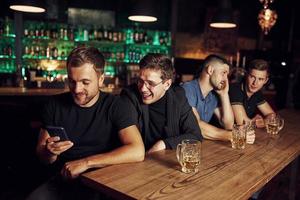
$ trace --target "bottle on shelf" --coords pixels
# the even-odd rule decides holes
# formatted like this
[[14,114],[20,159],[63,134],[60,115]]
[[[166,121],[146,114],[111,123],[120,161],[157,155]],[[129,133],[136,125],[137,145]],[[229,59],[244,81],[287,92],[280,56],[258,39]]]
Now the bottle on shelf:
[[41,29],[39,25],[37,23],[36,26],[34,28],[34,38],[39,38],[40,36],[40,29]]
[[113,41],[113,32],[111,28],[112,27],[108,27],[108,41]]
[[5,35],[9,36],[11,33],[11,23],[8,17],[5,17],[4,26],[4,35]]
[[46,39],[50,39],[51,35],[51,32],[49,27],[48,25],[45,31],[45,37]]
[[53,59],[57,59],[58,57],[58,50],[56,46],[54,46],[51,51],[51,54]]
[[104,26],[103,29],[103,40],[107,41],[108,40],[109,36],[108,32],[107,27]]
[[25,26],[24,29],[24,37],[29,37],[29,30],[27,26]]
[[127,29],[126,32],[126,44],[133,44],[134,42],[134,33],[132,29]]
[[63,26],[60,26],[59,29],[59,38],[60,40],[64,40],[64,30]]
[[97,34],[96,40],[101,41],[103,38],[103,30],[101,27],[99,29],[98,27]]
[[4,22],[0,21],[0,35],[1,37],[4,33],[4,30],[3,23]]
[[83,39],[82,37],[83,41],[88,41],[89,40],[89,36],[88,29],[85,27],[83,30]]
[[46,49],[46,58],[49,59],[50,59],[51,55],[51,50],[49,46],[49,44]]
[[41,23],[40,26],[40,37],[44,39],[45,39],[45,27],[44,23]]
[[153,45],[160,45],[160,43],[159,32],[157,31],[155,31],[153,39]]
[[73,27],[69,27],[68,36],[68,38],[70,41],[74,41],[74,31]]

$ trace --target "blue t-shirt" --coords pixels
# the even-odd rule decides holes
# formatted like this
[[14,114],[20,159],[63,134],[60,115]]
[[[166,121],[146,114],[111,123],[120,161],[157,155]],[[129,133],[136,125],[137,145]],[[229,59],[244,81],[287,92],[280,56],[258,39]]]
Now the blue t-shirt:
[[198,82],[198,78],[188,82],[186,82],[181,86],[184,88],[186,96],[191,107],[195,107],[197,110],[199,114],[202,121],[209,122],[211,119],[215,109],[218,105],[218,99],[214,91],[209,92],[209,94],[204,98],[200,87]]

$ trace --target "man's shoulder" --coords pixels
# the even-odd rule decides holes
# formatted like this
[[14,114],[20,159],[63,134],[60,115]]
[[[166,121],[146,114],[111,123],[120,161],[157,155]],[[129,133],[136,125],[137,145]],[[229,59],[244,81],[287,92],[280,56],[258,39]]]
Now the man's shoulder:
[[189,98],[193,96],[198,96],[199,94],[199,85],[197,79],[194,79],[194,80],[186,82],[181,85],[185,91],[186,96]]
[[71,103],[72,99],[72,94],[69,92],[65,92],[67,93],[63,93],[55,95],[49,97],[47,101],[48,104],[67,104]]
[[138,104],[140,99],[139,98],[139,94],[138,89],[136,84],[133,84],[127,87],[123,88],[120,94],[120,98],[123,99],[127,99],[125,100],[130,101],[134,104]]
[[104,92],[100,92],[100,100],[104,101],[105,102],[113,102],[118,99],[118,96],[115,95],[110,93]]
[[186,101],[185,91],[182,87],[178,86],[172,86],[169,90],[169,94],[171,95],[173,99],[180,102],[185,101]]
[[185,89],[197,89],[198,85],[198,83],[197,79],[195,79],[190,81],[184,82],[181,86]]
[[229,94],[232,95],[238,93],[243,93],[242,84],[244,83],[240,82],[233,82],[235,83],[230,83],[229,86]]
[[170,91],[174,93],[175,94],[180,94],[184,93],[185,90],[180,86],[176,86],[178,85],[174,86],[174,85],[170,87]]
[[138,91],[137,85],[135,84],[131,84],[133,85],[130,85],[126,87],[123,88],[120,94],[121,96],[124,95],[136,95],[136,94]]

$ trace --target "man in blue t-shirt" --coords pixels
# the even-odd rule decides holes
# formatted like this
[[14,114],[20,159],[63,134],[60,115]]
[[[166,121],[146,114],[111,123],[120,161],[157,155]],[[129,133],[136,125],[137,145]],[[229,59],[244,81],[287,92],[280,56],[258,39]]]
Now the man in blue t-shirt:
[[[185,83],[181,86],[185,89],[187,99],[189,103],[193,109],[193,111],[196,116],[204,138],[211,139],[229,141],[231,140],[231,131],[227,131],[232,129],[234,118],[228,95],[229,86],[228,82],[229,64],[225,59],[219,56],[215,55],[210,55],[204,60],[203,67],[198,78]],[[209,122],[214,114],[218,118],[219,122],[225,129],[221,129],[211,125],[210,126]]]

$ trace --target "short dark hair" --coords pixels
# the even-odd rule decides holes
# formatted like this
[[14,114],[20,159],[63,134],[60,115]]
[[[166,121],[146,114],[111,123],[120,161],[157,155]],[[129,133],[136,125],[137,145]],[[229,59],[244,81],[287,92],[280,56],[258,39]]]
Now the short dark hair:
[[214,62],[218,62],[222,64],[226,64],[226,65],[230,66],[230,64],[225,58],[218,55],[212,54],[208,56],[204,59],[203,66],[204,68],[209,66],[210,64]]
[[175,72],[171,59],[165,55],[157,53],[149,53],[146,55],[140,60],[139,65],[140,69],[147,69],[160,70],[162,74],[161,78],[163,81],[168,79],[172,79],[173,81],[174,76],[174,72]]
[[251,61],[250,61],[248,65],[247,70],[248,73],[253,69],[261,71],[267,71],[268,76],[269,74],[269,63],[266,61],[262,59],[255,59]]
[[104,57],[100,51],[96,48],[92,47],[78,47],[74,49],[73,49],[69,55],[67,59],[67,68],[72,67],[79,67],[86,63],[88,63],[93,64],[96,71],[100,71],[101,75],[103,72],[103,71],[105,63]]
[[210,65],[214,62],[220,62],[218,63],[229,65],[227,66],[231,67],[231,65],[224,57],[214,54],[210,54],[212,55],[208,55],[204,60],[203,63],[198,69],[195,75],[195,78],[199,78],[200,76],[200,74],[204,68],[208,67]]

